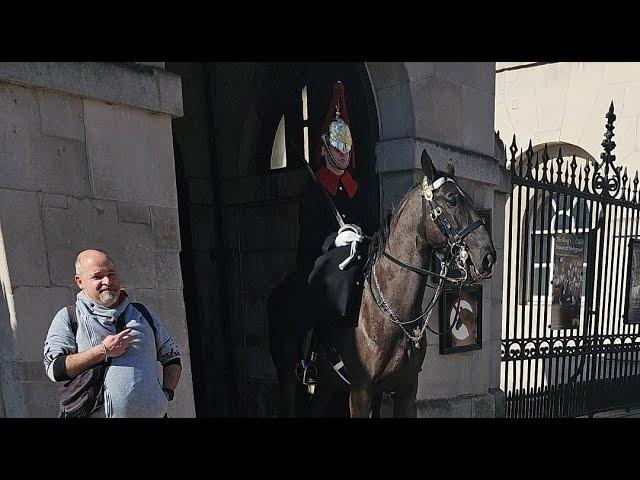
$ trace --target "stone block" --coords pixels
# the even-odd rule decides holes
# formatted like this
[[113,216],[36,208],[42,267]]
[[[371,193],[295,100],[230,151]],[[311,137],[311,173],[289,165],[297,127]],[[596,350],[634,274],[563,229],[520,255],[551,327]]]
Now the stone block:
[[259,196],[264,194],[260,190],[261,183],[259,177],[255,176],[250,177],[241,177],[233,179],[224,180],[220,185],[221,193],[221,200],[224,205],[235,205],[257,201]]
[[42,207],[58,208],[62,208],[66,209],[68,206],[67,197],[63,195],[51,194],[43,194],[41,203]]
[[367,62],[366,64],[371,80],[374,89],[377,90],[406,83],[408,79],[408,69],[400,62]]
[[84,113],[87,150],[90,164],[94,194],[96,198],[168,207],[177,205],[176,183],[170,117],[166,115],[157,115],[89,100],[84,100]]
[[[510,118],[506,104],[504,102],[500,103],[496,103],[494,113],[495,130],[500,132],[500,136],[505,144],[507,151],[507,159],[511,159],[511,155],[508,149],[511,144],[515,130]],[[517,138],[517,141],[521,143],[525,141],[521,138]]]
[[494,95],[472,87],[462,86],[462,146],[469,150],[481,153],[493,157],[495,136],[493,128],[494,126]]
[[23,396],[21,400],[24,404],[26,412],[26,417],[31,418],[56,418],[59,410],[58,397],[58,391],[61,385],[48,379],[46,381],[20,382],[22,389]]
[[72,193],[79,196],[88,195],[90,191],[88,168],[84,143],[74,140],[48,136],[41,133],[40,119],[36,92],[26,88],[0,83],[0,136],[4,138],[3,147],[0,151],[0,164],[4,165],[0,181],[0,187],[16,189],[64,194]]
[[495,418],[496,408],[496,402],[494,396],[490,394],[483,394],[479,395],[474,395],[471,399],[472,407],[471,418]]
[[164,69],[165,67],[165,62],[134,62],[142,65],[144,65],[149,66],[153,68]]
[[276,185],[275,190],[277,193],[277,198],[282,199],[288,197],[293,198],[297,206],[297,198],[300,194],[304,186],[309,178],[309,174],[305,171],[299,170],[297,171],[291,171],[278,173],[269,177]]
[[[423,368],[419,375],[419,381],[417,399],[449,398],[464,394],[471,394],[485,391],[488,387],[490,368],[489,358],[491,354],[488,343],[483,343],[482,350],[477,350],[446,355],[439,355],[438,341],[431,334],[428,339],[428,346]],[[437,326],[435,317],[433,321]]]
[[494,397],[495,409],[495,418],[504,418],[505,416],[506,400],[506,396],[504,392],[498,388],[490,388],[488,393]]
[[501,340],[492,340],[489,345],[490,352],[489,361],[489,385],[490,389],[499,387],[501,383]]
[[3,369],[3,381],[7,376],[10,380],[19,381],[45,381],[49,379],[44,368],[42,360],[35,361],[28,361],[8,362]]
[[217,237],[216,239],[217,226],[214,220],[214,208],[211,206],[192,204],[190,207],[190,221],[192,249],[202,251],[209,251],[215,249],[217,245]]
[[436,72],[435,63],[433,62],[405,62],[404,66],[406,70],[409,81],[415,81],[419,80],[433,76]]
[[[24,401],[25,393],[24,382],[8,380],[2,379],[2,388],[0,392],[0,399],[3,403],[0,407],[0,411],[3,415],[2,418],[29,418],[29,411]],[[5,365],[0,362],[0,369],[4,369]]]
[[156,71],[157,82],[160,102],[160,108],[162,111],[171,112],[173,118],[178,118],[183,116],[183,105],[181,80],[180,76],[167,71],[158,72]]
[[156,286],[156,277],[153,236],[150,226],[145,224],[122,222],[118,221],[116,203],[112,202],[77,199],[69,197],[69,209],[42,208],[42,215],[52,281],[55,285],[76,286],[73,280],[75,258],[80,251],[89,248],[96,248],[106,251],[115,263],[120,278],[125,288],[140,286]]
[[[216,127],[215,132],[216,141],[215,144],[215,156],[217,164],[219,177],[222,180],[240,176],[239,167],[239,146],[237,141],[241,134],[240,128],[235,126],[229,127]],[[202,162],[211,160],[202,158]]]
[[616,114],[618,117],[629,116],[635,116],[640,115],[640,81],[639,83],[635,83],[625,87],[624,104],[620,106],[614,105],[616,110]]
[[298,231],[298,210],[296,204],[288,203],[286,204],[275,204],[258,207],[246,207],[240,210],[239,225],[239,234],[242,241],[242,248],[247,250],[284,249],[297,249]]
[[182,290],[154,289],[149,289],[137,288],[132,295],[133,300],[144,304],[150,311],[158,316],[174,339],[177,343],[180,350],[181,354],[189,354],[190,350],[183,296]]
[[182,371],[180,380],[174,394],[174,401],[169,403],[167,416],[170,418],[195,418],[196,415],[195,408],[191,367],[191,359],[189,355],[183,353],[181,356]]
[[[463,129],[462,116],[462,86],[437,76],[431,78],[411,83],[411,97],[413,105],[413,111],[415,118],[415,135],[421,138],[461,147],[463,138],[462,133]],[[488,133],[494,133],[492,124]]]
[[559,62],[533,68],[530,71],[534,78],[535,100],[538,106],[537,110],[538,124],[541,131],[561,130],[564,119],[564,112],[571,75],[571,64],[567,62]]
[[16,360],[29,362],[42,361],[44,342],[53,318],[58,311],[65,306],[75,302],[75,292],[69,288],[55,287],[17,287],[13,292],[17,324],[14,336],[17,345]]
[[492,94],[495,92],[495,62],[437,62],[435,65],[436,75],[451,82],[470,86]]
[[491,418],[495,417],[495,401],[494,396],[488,393],[464,395],[448,398],[441,398],[430,400],[417,402],[418,418]]
[[[560,137],[566,142],[581,146],[578,141],[585,126],[590,117],[593,104],[601,87],[603,80],[603,76],[604,64],[595,62],[572,62],[571,67],[571,74],[564,113],[564,119],[562,125]],[[604,115],[607,111],[603,111],[598,115]],[[524,145],[524,139],[520,142]]]
[[[622,105],[624,96],[625,89],[623,85],[610,85],[599,89],[591,108],[587,114],[587,118],[583,128],[576,142],[571,142],[583,148],[595,158],[599,158],[600,153],[603,151],[601,144],[606,121],[605,115],[608,111],[610,105],[613,100],[614,105]],[[623,151],[629,148],[633,149],[635,136],[631,137],[631,132],[635,132],[637,121],[635,117],[623,117],[616,120],[615,138],[617,146],[615,152],[617,156],[624,157]],[[627,142],[622,141],[623,138],[629,138]],[[622,132],[623,128],[626,132]]]
[[149,207],[146,205],[135,204],[122,202],[117,202],[118,220],[122,222],[149,224],[151,223],[150,216]]
[[503,273],[504,259],[504,251],[501,249],[496,249],[498,260],[492,271],[492,278],[490,282],[491,290],[491,300],[501,300],[503,297],[503,293],[502,289],[503,283],[503,279],[504,271]]
[[0,255],[6,257],[10,281],[13,288],[23,286],[50,286],[49,271],[47,260],[47,247],[36,193],[11,190],[0,189]]
[[242,307],[245,326],[245,336],[259,337],[253,342],[257,346],[265,346],[267,333],[266,330],[267,321],[266,308],[266,295],[248,294],[243,297]]
[[402,172],[384,173],[381,177],[381,205],[383,213],[385,214],[391,210],[393,205],[398,205],[407,192],[414,184],[412,169]]
[[188,123],[174,129],[174,147],[176,155],[180,155],[185,175],[190,178],[195,178],[210,179],[212,159],[208,143],[204,140],[209,136],[208,129],[204,128],[204,120],[193,120],[189,117],[184,117]]
[[150,206],[154,241],[156,249],[181,250],[180,234],[177,208],[170,208]]
[[[166,76],[171,77],[175,74],[143,67],[131,62],[0,62],[0,81],[4,81],[100,101],[114,103],[175,116],[182,112],[168,110],[161,106],[160,97],[169,99],[172,95],[159,89],[176,88],[175,82],[157,79]],[[163,105],[173,105],[170,101]]]
[[506,217],[510,214],[506,212],[508,196],[494,191],[494,200],[492,208],[492,238],[495,248],[503,248],[505,244],[504,238],[507,233]]
[[503,306],[502,299],[492,300],[492,316],[489,330],[487,330],[484,336],[485,341],[488,340],[492,341],[501,339],[502,329],[502,316],[503,318],[502,310]]
[[[539,131],[537,115],[537,108],[535,104],[535,97],[533,75],[518,75],[518,81],[506,82],[505,87],[504,97],[507,114],[513,128],[511,132],[515,134],[519,146],[522,145],[524,149],[529,140],[535,133]],[[501,125],[496,123],[495,128],[500,130],[502,134],[507,129]],[[511,133],[507,144],[511,145]],[[509,73],[518,73],[517,72],[507,72]]]
[[248,294],[268,295],[284,277],[295,269],[296,250],[293,249],[289,250],[283,250],[275,251],[251,252],[243,253],[242,258],[242,290]]
[[188,181],[189,197],[190,203],[205,205],[213,205],[214,201],[213,192],[214,185],[210,180],[191,178]]
[[466,396],[453,398],[443,398],[417,402],[417,406],[418,418],[472,418],[472,399]]
[[44,91],[38,89],[37,94],[42,128],[42,132],[47,135],[56,136],[76,140],[81,142],[85,142],[84,119],[83,121],[84,112],[82,100],[76,97],[65,96]]
[[[478,186],[478,183],[483,183],[485,189],[489,186],[497,186],[501,189],[503,184],[507,184],[509,192],[511,189],[510,182],[511,180],[508,172],[497,163],[494,158],[476,153],[468,153],[464,150],[419,139],[415,143],[415,169],[421,169],[420,160],[423,149],[426,149],[433,161],[437,169],[445,170],[450,161],[455,167],[456,178],[460,181],[464,179],[475,181],[474,188]],[[482,191],[479,193],[484,196],[486,192]]]
[[409,138],[390,140],[376,143],[375,152],[376,150],[376,173],[395,171],[405,171],[414,168],[414,161],[415,143],[413,139]]
[[608,85],[624,83],[640,82],[640,69],[637,62],[602,62],[596,64],[603,68],[602,85]]
[[224,233],[223,238],[224,244],[224,248],[231,249],[237,249],[239,245],[239,241],[238,230],[239,230],[238,217],[240,208],[236,207],[224,207],[221,209],[222,219],[222,229]]
[[172,251],[155,251],[155,261],[157,280],[157,284],[163,288],[172,289],[182,289],[183,285],[182,280],[182,275],[180,257],[178,252]]
[[408,84],[404,83],[398,85],[382,88],[376,91],[380,125],[381,125],[380,141],[413,136],[415,129],[411,100],[413,97]]

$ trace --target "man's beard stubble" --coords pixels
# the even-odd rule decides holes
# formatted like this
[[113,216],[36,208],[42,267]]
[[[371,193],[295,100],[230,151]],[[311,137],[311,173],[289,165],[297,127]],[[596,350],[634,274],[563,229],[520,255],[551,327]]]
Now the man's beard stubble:
[[117,301],[119,297],[119,290],[106,289],[99,292],[99,297],[102,304],[106,307],[110,307],[114,305]]

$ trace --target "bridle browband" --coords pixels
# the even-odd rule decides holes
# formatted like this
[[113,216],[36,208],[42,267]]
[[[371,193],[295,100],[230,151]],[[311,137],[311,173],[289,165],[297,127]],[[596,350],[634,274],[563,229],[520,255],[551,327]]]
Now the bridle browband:
[[[464,283],[468,277],[467,264],[468,254],[465,239],[469,234],[486,223],[479,218],[456,234],[450,223],[443,213],[442,208],[437,205],[433,198],[433,192],[439,188],[447,182],[453,182],[459,192],[463,197],[468,198],[453,179],[447,176],[443,176],[430,183],[425,175],[422,184],[422,193],[421,197],[423,222],[426,231],[426,223],[427,205],[430,210],[429,216],[447,240],[447,245],[441,249],[434,249],[434,253],[439,259],[441,264],[440,273],[433,272],[420,267],[407,264],[387,253],[385,242],[382,253],[385,257],[394,263],[405,269],[427,278],[431,276],[440,279],[437,287],[428,286],[437,290],[424,311],[415,319],[402,322],[392,310],[384,298],[376,277],[374,263],[369,273],[369,285],[371,293],[378,307],[389,321],[399,326],[416,347],[420,348],[419,343],[424,335],[426,329],[437,335],[447,335],[457,322],[453,322],[445,332],[436,332],[429,325],[432,311],[441,293],[445,280],[459,285],[461,290]],[[454,261],[459,269],[464,274],[461,278],[447,277],[447,272]],[[405,329],[404,325],[415,323],[426,317],[427,317],[423,324],[422,328],[416,327],[411,334]]]

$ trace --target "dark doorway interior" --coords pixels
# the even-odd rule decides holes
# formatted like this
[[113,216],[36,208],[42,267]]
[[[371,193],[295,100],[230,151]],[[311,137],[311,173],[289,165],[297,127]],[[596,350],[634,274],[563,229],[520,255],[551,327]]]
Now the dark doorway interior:
[[[379,195],[374,152],[378,131],[373,93],[364,64],[352,63],[166,63],[166,69],[182,76],[184,117],[173,121],[173,125],[182,245],[182,268],[197,416],[275,416],[275,374],[268,352],[265,305],[268,294],[294,267],[298,232],[297,197],[308,175],[299,162],[305,151],[304,128],[308,133],[308,149],[311,155],[331,96],[333,80],[345,83],[347,102],[358,162],[355,174],[362,188],[368,188],[374,201],[370,208],[374,219],[379,215]],[[272,155],[280,124],[285,132],[286,164],[272,169]],[[306,116],[301,106],[304,93],[306,97]]]

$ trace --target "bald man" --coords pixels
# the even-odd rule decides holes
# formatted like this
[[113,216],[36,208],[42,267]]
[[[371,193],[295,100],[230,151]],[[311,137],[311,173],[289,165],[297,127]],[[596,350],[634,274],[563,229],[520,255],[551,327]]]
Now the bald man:
[[[93,367],[102,363],[108,366],[104,377],[102,405],[92,413],[91,417],[146,417],[159,418],[166,416],[168,404],[179,381],[181,372],[180,353],[177,345],[159,318],[142,305],[131,303],[118,278],[115,265],[105,252],[91,249],[80,252],[75,263],[75,281],[80,289],[74,306],[77,320],[77,330],[74,334],[68,308],[61,309],[54,318],[48,332],[44,347],[44,362],[47,374],[55,382],[67,381]],[[157,360],[163,365],[163,379],[161,387],[157,377]],[[123,329],[117,333],[116,328],[118,320]]]

